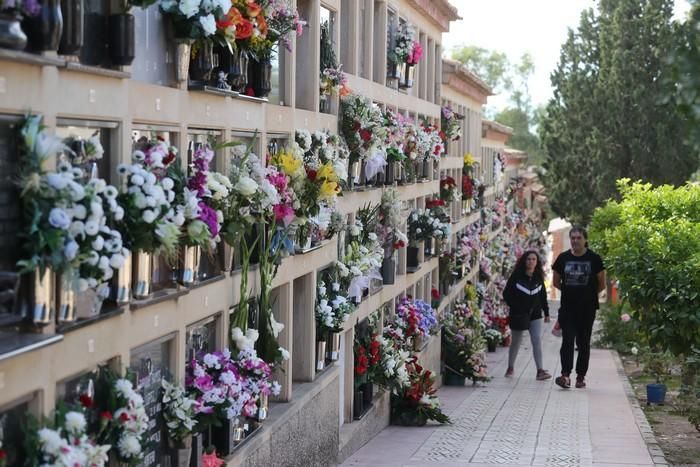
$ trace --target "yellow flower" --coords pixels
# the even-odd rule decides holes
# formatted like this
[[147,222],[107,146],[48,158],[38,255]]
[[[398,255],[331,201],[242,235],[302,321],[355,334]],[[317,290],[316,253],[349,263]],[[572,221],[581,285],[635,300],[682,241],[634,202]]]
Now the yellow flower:
[[302,161],[294,156],[294,154],[290,152],[283,151],[278,154],[278,164],[282,169],[285,174],[289,176],[294,176],[299,170],[302,164]]
[[328,162],[319,168],[317,174],[317,178],[321,180],[325,180],[337,182],[338,181],[337,176],[333,167],[332,163]]
[[324,180],[320,188],[320,199],[327,200],[331,199],[336,196],[339,187],[337,183],[333,181]]
[[464,155],[464,165],[466,165],[470,166],[475,162],[473,157],[470,152]]

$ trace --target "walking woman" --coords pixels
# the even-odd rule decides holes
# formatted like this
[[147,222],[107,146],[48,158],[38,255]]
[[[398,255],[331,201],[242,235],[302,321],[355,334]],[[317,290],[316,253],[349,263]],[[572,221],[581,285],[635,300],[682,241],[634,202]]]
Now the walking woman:
[[551,378],[551,374],[543,368],[541,339],[543,331],[543,321],[548,323],[550,319],[542,263],[538,254],[533,250],[528,250],[519,258],[503,292],[503,296],[510,310],[509,318],[512,335],[512,340],[509,350],[508,368],[505,377],[513,376],[515,362],[524,332],[529,331],[535,362],[537,366],[536,380],[546,380]]

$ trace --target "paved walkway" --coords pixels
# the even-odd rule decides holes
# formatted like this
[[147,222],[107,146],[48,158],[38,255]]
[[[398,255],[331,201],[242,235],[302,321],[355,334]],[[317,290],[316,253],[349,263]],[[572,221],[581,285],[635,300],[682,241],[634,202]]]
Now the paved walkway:
[[[535,380],[536,370],[527,336],[519,354],[514,378],[504,378],[508,349],[500,347],[495,354],[489,354],[489,369],[493,381],[481,386],[443,387],[438,393],[445,411],[452,419],[453,425],[417,427],[388,427],[346,461],[343,466],[482,466],[496,464],[514,466],[577,466],[612,467],[653,466],[665,462],[662,457],[653,457],[643,439],[649,439],[651,431],[640,409],[633,407],[628,398],[629,383],[620,374],[614,355],[605,350],[592,350],[587,389],[562,390],[551,381],[540,382]],[[545,365],[553,375],[559,374],[559,339],[550,334],[551,324],[546,326],[543,342]],[[652,450],[655,456],[661,453]]]

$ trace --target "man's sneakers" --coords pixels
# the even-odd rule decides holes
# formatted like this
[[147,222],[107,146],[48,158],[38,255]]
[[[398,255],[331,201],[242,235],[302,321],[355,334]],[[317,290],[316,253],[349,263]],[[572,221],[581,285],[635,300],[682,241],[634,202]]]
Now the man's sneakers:
[[571,382],[569,376],[563,375],[560,376],[556,378],[555,379],[555,383],[559,386],[564,389],[567,389],[571,387]]
[[[571,383],[570,379],[568,375],[562,375],[554,379],[555,383],[563,389],[567,389],[571,387]],[[585,377],[577,375],[575,387],[581,389],[586,387]]]

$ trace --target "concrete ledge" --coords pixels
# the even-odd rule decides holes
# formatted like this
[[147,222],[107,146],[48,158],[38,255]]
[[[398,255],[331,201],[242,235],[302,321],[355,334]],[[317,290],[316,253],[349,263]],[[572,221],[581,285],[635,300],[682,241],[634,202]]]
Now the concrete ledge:
[[336,461],[339,437],[339,379],[340,371],[338,367],[332,367],[317,378],[314,382],[293,384],[293,401],[281,403],[273,403],[270,407],[269,417],[264,421],[260,432],[233,456],[226,459],[226,466],[268,466],[277,465],[294,466],[333,465]]
[[340,442],[338,456],[338,463],[340,464],[377,435],[390,423],[390,392],[384,390],[374,398],[373,405],[365,416],[360,420],[344,424],[340,429]]

